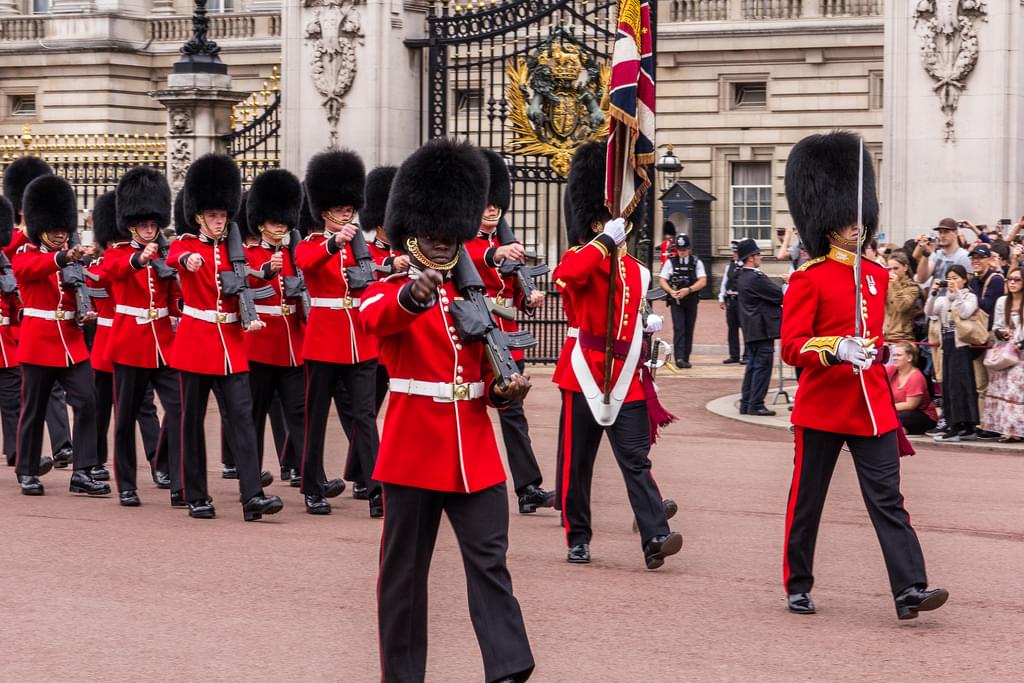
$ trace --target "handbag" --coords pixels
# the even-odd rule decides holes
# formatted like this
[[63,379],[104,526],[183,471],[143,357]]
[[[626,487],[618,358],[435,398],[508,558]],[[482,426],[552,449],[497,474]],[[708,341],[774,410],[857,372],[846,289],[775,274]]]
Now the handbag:
[[1002,371],[1010,369],[1019,363],[1021,359],[1020,355],[1015,343],[1011,341],[998,342],[991,348],[986,351],[983,362],[984,366],[991,371]]
[[989,328],[989,317],[987,313],[979,308],[970,316],[965,319],[961,318],[955,307],[951,307],[951,315],[957,339],[971,346],[988,346],[993,339]]

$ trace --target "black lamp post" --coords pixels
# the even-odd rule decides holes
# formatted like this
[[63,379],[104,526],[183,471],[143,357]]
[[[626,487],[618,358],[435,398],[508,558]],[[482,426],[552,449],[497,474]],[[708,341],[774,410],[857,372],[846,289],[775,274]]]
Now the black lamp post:
[[661,180],[661,191],[663,193],[670,189],[676,181],[683,168],[681,161],[673,154],[673,146],[670,144],[659,146],[667,148],[665,153],[659,158],[655,166]]
[[195,8],[192,19],[193,36],[179,49],[181,56],[172,68],[175,73],[198,73],[227,74],[227,65],[222,62],[219,57],[220,47],[213,41],[208,39],[207,35],[209,26],[209,21],[206,10],[207,0],[195,0]]

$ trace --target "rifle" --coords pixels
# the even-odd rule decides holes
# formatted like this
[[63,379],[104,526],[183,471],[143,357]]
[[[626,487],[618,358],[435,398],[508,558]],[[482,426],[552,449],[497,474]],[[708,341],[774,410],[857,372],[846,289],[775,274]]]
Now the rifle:
[[293,228],[289,234],[287,246],[296,275],[283,277],[282,293],[285,298],[298,298],[300,302],[302,319],[307,322],[311,306],[311,301],[303,274],[296,265],[296,252],[298,244],[301,240],[301,236],[298,230]]
[[20,299],[20,294],[16,280],[13,274],[10,262],[7,256],[0,251],[0,294],[5,295],[17,295]]
[[[674,372],[679,372],[670,359],[672,352],[672,348],[660,338],[655,338],[653,333],[644,333],[643,335],[646,346],[646,358],[643,364],[650,370],[652,378],[656,376],[656,371],[664,365]],[[659,287],[649,290],[646,294],[646,299],[648,303],[667,298],[667,293]]]
[[177,271],[168,265],[166,260],[169,250],[169,243],[162,230],[159,230],[155,241],[158,248],[158,257],[153,259],[151,263],[159,279],[164,280],[168,280],[177,278]]
[[[506,259],[499,265],[498,272],[502,277],[515,276],[525,299],[529,299],[533,292],[537,290],[535,279],[550,272],[549,266],[545,262],[534,266],[528,266],[521,262]],[[497,227],[497,234],[499,242],[503,245],[515,243],[516,239],[510,226],[502,215]]]
[[241,232],[237,224],[231,220],[227,237],[227,246],[228,258],[233,270],[220,272],[221,285],[222,293],[226,295],[237,295],[239,299],[239,307],[241,320],[244,328],[248,328],[252,323],[259,320],[255,307],[255,292],[248,285],[249,270],[245,255]]
[[346,277],[349,289],[356,292],[364,289],[376,280],[375,272],[377,268],[370,254],[365,239],[359,226],[354,226],[357,230],[349,245],[357,265],[346,268]]
[[[79,325],[83,325],[84,319],[94,312],[86,281],[86,273],[82,262],[73,262],[61,268],[61,281],[63,290],[74,290],[76,305],[76,319]],[[69,250],[81,244],[78,231],[74,230],[70,234],[67,246]]]
[[461,246],[458,261],[452,271],[452,281],[463,298],[454,300],[449,305],[450,312],[460,335],[465,341],[480,341],[484,343],[485,352],[499,387],[504,388],[510,384],[512,375],[518,374],[519,370],[510,353],[514,350],[523,350],[535,346],[538,342],[530,333],[524,330],[508,334],[500,329],[493,318],[491,309],[488,305],[485,286],[465,247]]

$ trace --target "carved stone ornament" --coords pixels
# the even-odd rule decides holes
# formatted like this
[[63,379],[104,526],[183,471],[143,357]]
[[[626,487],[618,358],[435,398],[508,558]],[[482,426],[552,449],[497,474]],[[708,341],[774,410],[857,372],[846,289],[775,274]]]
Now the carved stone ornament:
[[315,17],[305,28],[305,38],[312,42],[311,75],[315,86],[321,97],[321,104],[326,111],[330,129],[330,147],[336,147],[338,140],[337,128],[344,97],[350,89],[356,74],[356,44],[362,44],[364,36],[360,24],[360,17],[356,9],[361,0],[304,0],[304,6],[314,8]]
[[192,117],[189,111],[185,109],[172,109],[170,112],[170,133],[173,135],[184,135],[193,133],[193,124]]
[[510,111],[510,121],[514,136],[508,148],[519,154],[545,156],[550,159],[552,170],[563,177],[567,176],[575,148],[587,141],[608,135],[607,94],[611,68],[606,64],[600,64],[576,41],[571,28],[554,27],[548,39],[525,58],[521,57],[507,67],[508,79],[506,94]]
[[985,0],[919,0],[914,11],[915,28],[921,39],[922,60],[925,70],[935,83],[933,87],[940,100],[940,105],[945,118],[945,142],[955,142],[955,126],[954,117],[961,94],[965,90],[967,78],[977,65],[979,48],[976,24],[978,20],[987,21],[988,9]]
[[171,179],[170,185],[175,192],[180,191],[184,184],[187,171],[191,162],[192,152],[189,140],[179,139],[174,141],[169,154],[169,164]]

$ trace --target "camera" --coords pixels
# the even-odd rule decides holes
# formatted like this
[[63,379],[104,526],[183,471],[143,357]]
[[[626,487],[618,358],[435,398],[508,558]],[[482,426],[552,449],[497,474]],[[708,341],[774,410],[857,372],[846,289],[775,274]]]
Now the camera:
[[939,280],[937,284],[941,288],[945,288],[949,285],[948,284],[947,280],[943,279],[944,280]]
[[779,238],[784,237],[786,233],[786,229],[784,228],[776,228],[776,234]]
[[927,242],[930,243],[936,243],[937,241],[937,237],[935,236],[928,236],[927,238]]

